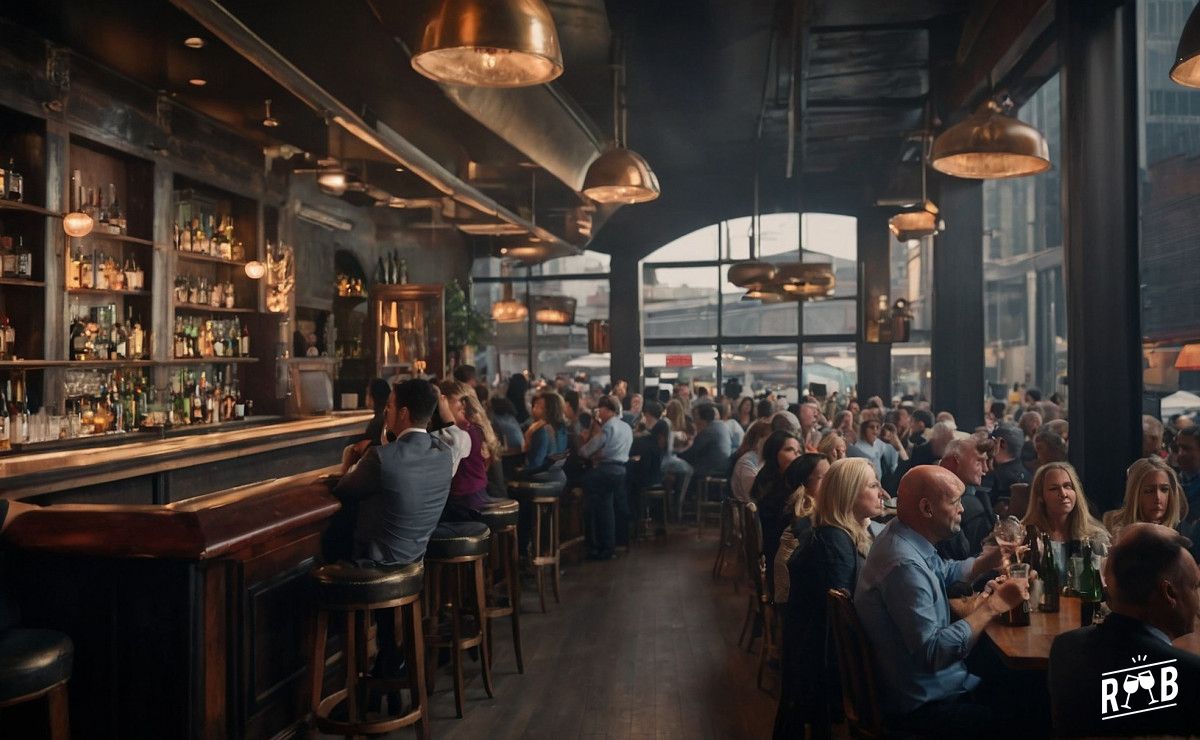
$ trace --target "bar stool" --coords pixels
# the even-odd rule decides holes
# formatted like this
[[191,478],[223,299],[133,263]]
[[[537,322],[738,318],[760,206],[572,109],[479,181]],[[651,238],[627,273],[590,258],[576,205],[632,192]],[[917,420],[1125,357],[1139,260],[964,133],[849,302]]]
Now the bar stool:
[[546,613],[545,586],[545,570],[552,567],[552,585],[556,603],[560,603],[560,547],[559,508],[561,493],[566,485],[562,482],[513,481],[508,484],[510,495],[534,507],[534,529],[531,541],[533,552],[530,562],[535,570],[541,610]]
[[[426,562],[429,566],[428,588],[433,592],[429,600],[430,614],[433,622],[426,638],[431,660],[436,657],[437,648],[450,648],[453,667],[456,714],[462,719],[464,688],[462,653],[479,646],[484,687],[489,698],[494,696],[490,667],[490,657],[485,624],[488,618],[484,574],[484,562],[489,552],[491,536],[488,526],[481,522],[448,522],[437,525],[429,542],[426,553]],[[464,636],[462,623],[470,587],[464,585],[464,574],[473,577],[476,630]],[[438,632],[437,618],[441,606],[449,608],[450,624],[450,638],[443,638]],[[444,602],[442,595],[442,579],[449,577],[452,581]],[[430,670],[430,694],[435,690],[435,672]]]
[[[419,738],[430,738],[425,680],[424,646],[421,621],[421,601],[424,566],[419,562],[405,565],[366,567],[343,563],[321,566],[311,573],[317,592],[318,607],[311,665],[311,706],[317,730],[349,736],[364,734],[385,734],[402,727],[413,726]],[[369,648],[370,611],[391,609],[397,634],[402,634],[407,668],[407,680],[366,676]],[[346,631],[344,652],[346,687],[322,698],[328,623],[331,613],[344,613]],[[366,715],[366,694],[370,689],[395,690],[407,685],[413,707],[407,714],[371,720]],[[346,720],[332,719],[331,713],[344,699],[347,704]]]
[[560,559],[565,559],[570,553],[577,563],[582,557],[582,552],[586,541],[584,526],[584,489],[579,486],[574,486],[569,489],[565,489],[561,494],[560,513],[562,528],[559,547]]
[[500,570],[503,590],[507,597],[507,605],[500,605],[497,598],[493,598],[487,608],[487,638],[490,657],[495,655],[492,639],[492,623],[495,619],[510,617],[518,673],[524,674],[520,632],[520,596],[521,590],[517,530],[520,506],[518,501],[510,499],[495,502],[481,509],[482,522],[490,528],[492,535],[491,559],[493,575]]
[[67,635],[52,630],[13,628],[0,632],[0,709],[46,697],[50,740],[70,740],[67,684],[71,675],[73,659],[73,643]]
[[720,531],[717,556],[712,571],[712,577],[715,581],[720,578],[731,555],[735,554],[735,549],[739,544],[739,539],[735,537],[734,531],[735,521],[735,500],[729,496],[724,496],[721,502],[721,508]]
[[[667,489],[660,483],[643,488],[642,497],[645,507],[645,516],[640,523],[641,536],[646,537],[648,529],[653,526],[655,536],[665,536],[669,505]],[[660,518],[656,520],[653,514],[654,507],[658,510]]]
[[696,508],[697,512],[697,535],[698,539],[702,536],[705,517],[714,513],[719,514],[723,511],[723,500],[728,481],[724,476],[707,475],[703,478],[698,492]]

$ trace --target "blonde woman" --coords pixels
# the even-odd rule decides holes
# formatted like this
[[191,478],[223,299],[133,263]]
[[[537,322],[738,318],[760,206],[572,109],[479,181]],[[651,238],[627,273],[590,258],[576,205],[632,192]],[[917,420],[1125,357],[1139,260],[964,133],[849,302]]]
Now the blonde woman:
[[1038,532],[1048,534],[1054,549],[1055,562],[1060,572],[1060,582],[1065,583],[1070,556],[1080,554],[1084,537],[1090,539],[1094,555],[1104,556],[1111,540],[1103,525],[1092,516],[1078,476],[1073,466],[1065,462],[1050,462],[1040,467],[1035,474],[1030,488],[1028,509],[1022,521],[1027,527],[1034,526]]
[[818,452],[825,456],[831,464],[846,457],[847,449],[847,443],[845,438],[837,431],[831,431],[826,433],[817,446]]
[[477,509],[493,500],[488,494],[488,471],[492,462],[500,459],[502,447],[474,390],[465,384],[453,381],[446,381],[440,386],[453,416],[455,425],[467,433],[471,441],[471,452],[463,458],[451,482],[450,503],[468,509]]
[[867,522],[882,514],[887,494],[882,488],[869,461],[861,458],[846,458],[833,463],[824,477],[811,519],[812,527],[802,535],[789,565],[791,585],[788,609],[783,632],[783,683],[774,737],[805,737],[805,725],[811,726],[811,737],[829,737],[833,718],[841,702],[839,675],[835,657],[827,640],[825,596],[829,589],[845,589],[853,594],[858,575],[873,538]]
[[1115,539],[1117,531],[1122,527],[1137,522],[1145,522],[1159,524],[1175,529],[1188,515],[1188,505],[1175,471],[1159,457],[1153,456],[1136,460],[1127,471],[1127,481],[1123,508],[1105,513],[1103,521],[1110,535]]
[[691,417],[686,414],[683,402],[678,398],[674,398],[666,404],[664,415],[671,427],[671,448],[663,463],[663,474],[671,474],[674,482],[672,492],[673,500],[681,502],[689,489],[694,470],[691,464],[676,455],[690,446],[694,429]]

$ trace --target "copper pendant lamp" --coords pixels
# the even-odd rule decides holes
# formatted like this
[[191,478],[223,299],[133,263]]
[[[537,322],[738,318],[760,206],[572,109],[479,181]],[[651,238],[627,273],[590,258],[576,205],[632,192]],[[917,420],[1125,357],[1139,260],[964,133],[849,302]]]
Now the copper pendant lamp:
[[808,300],[829,297],[837,284],[832,263],[815,263],[789,262],[778,264],[774,283],[790,300]]
[[924,200],[920,208],[899,213],[889,219],[889,229],[898,241],[906,241],[936,235],[944,229],[944,222],[941,220],[937,206],[929,200]]
[[424,76],[445,84],[495,88],[513,88],[547,83],[561,75],[563,68],[562,54],[553,17],[542,0],[441,0],[434,5],[423,26],[422,41],[411,61],[413,68]]
[[1177,83],[1187,87],[1200,88],[1200,5],[1193,9],[1186,23],[1179,39],[1174,63],[1169,73],[1170,78]]
[[588,166],[581,192],[590,199],[603,204],[635,204],[653,201],[661,195],[661,189],[657,177],[644,157],[624,146],[627,135],[627,111],[623,103],[622,93],[625,69],[623,53],[614,49],[613,85],[612,94],[613,116],[613,146],[603,153]]
[[1006,114],[1006,109],[1012,106],[1007,100],[1003,106],[990,98],[967,118],[942,133],[934,142],[931,155],[931,167],[945,174],[970,179],[999,179],[1031,175],[1046,171],[1051,167],[1046,140],[1037,129]]
[[513,288],[511,283],[505,283],[503,289],[503,296],[502,300],[495,302],[492,307],[492,319],[499,323],[514,323],[524,321],[528,318],[528,307],[522,302],[515,300],[513,296]]

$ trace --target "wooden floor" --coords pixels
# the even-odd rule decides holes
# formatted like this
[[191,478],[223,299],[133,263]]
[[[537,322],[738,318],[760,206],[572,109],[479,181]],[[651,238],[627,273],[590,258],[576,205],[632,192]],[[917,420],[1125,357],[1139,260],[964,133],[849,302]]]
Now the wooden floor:
[[[776,698],[755,687],[756,657],[735,646],[747,599],[745,588],[736,596],[728,579],[714,584],[710,575],[716,544],[715,533],[698,542],[694,530],[679,530],[668,538],[640,545],[612,562],[585,562],[564,567],[562,605],[550,602],[548,615],[538,612],[536,593],[526,590],[522,625],[526,673],[517,675],[506,620],[497,624],[494,669],[496,699],[486,698],[476,663],[467,664],[468,685],[465,718],[456,720],[450,680],[443,669],[432,702],[434,739],[459,740],[506,738],[736,738],[741,739],[770,738]],[[388,737],[413,737],[411,728]]]

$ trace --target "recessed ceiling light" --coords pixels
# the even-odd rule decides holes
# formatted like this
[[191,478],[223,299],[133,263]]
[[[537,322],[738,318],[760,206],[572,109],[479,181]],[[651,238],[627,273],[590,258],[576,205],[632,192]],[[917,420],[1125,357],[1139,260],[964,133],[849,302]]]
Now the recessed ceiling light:
[[189,84],[199,87],[203,87],[207,84],[207,80],[200,78],[193,78],[189,80]]
[[194,49],[200,49],[206,46],[206,40],[200,37],[194,36],[185,39],[183,43],[186,47]]

